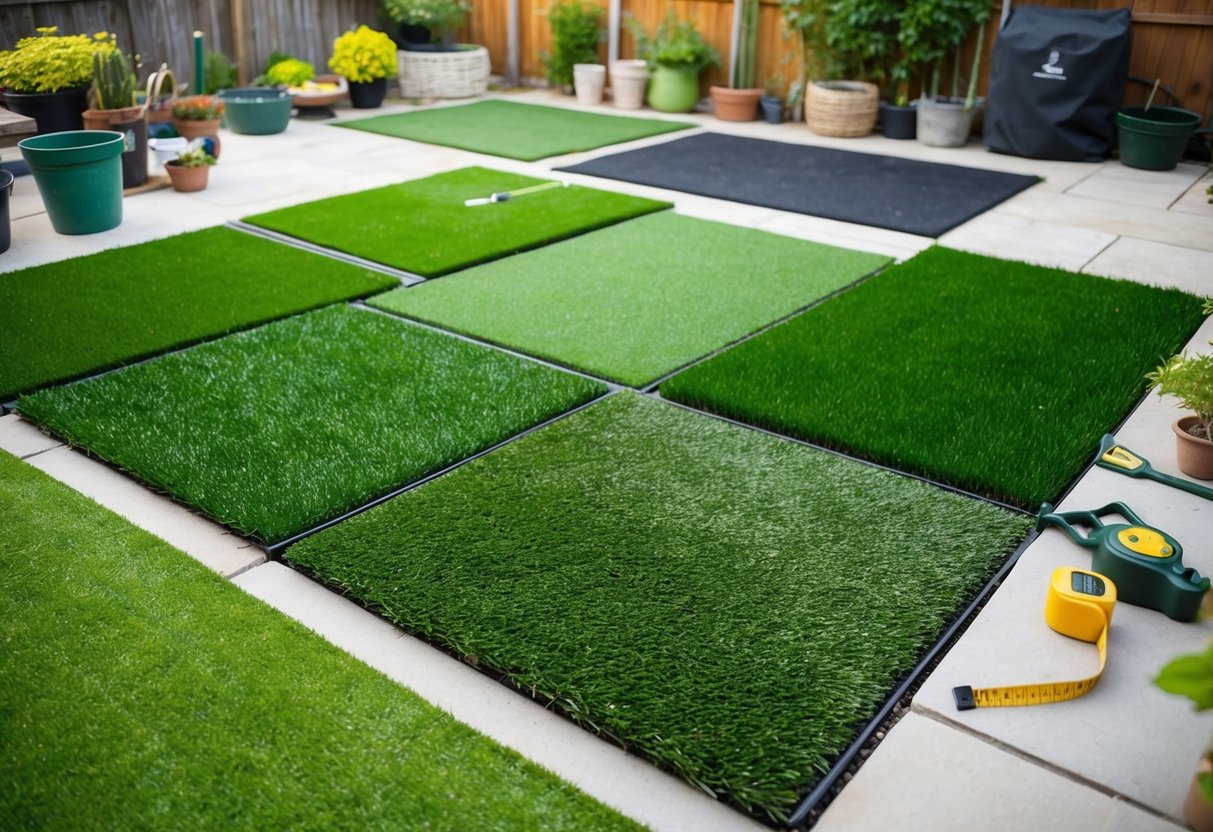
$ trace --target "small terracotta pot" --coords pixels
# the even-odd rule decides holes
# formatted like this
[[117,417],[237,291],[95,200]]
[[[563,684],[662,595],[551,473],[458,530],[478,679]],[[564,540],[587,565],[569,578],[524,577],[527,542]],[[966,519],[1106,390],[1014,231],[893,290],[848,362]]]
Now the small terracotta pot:
[[170,161],[164,166],[171,180],[174,190],[181,192],[194,192],[203,190],[207,187],[209,175],[209,166],[203,165],[191,167],[180,165],[174,161]]
[[201,137],[211,137],[214,141],[213,156],[218,160],[220,153],[220,140],[219,135],[220,119],[204,120],[173,119],[173,125],[179,135],[190,140]]
[[1172,428],[1177,440],[1177,464],[1181,471],[1194,478],[1205,480],[1213,480],[1213,442],[1193,435],[1187,431],[1201,422],[1196,416],[1187,416],[1174,422]]
[[755,120],[759,101],[762,95],[762,90],[757,88],[737,89],[720,86],[712,86],[709,91],[714,104],[714,111],[717,118],[727,121],[747,122]]
[[1192,779],[1183,806],[1184,817],[1192,828],[1197,832],[1213,832],[1213,804],[1210,804],[1198,782],[1198,776],[1202,773],[1207,773],[1213,770],[1213,766],[1207,757],[1203,757],[1197,768],[1197,772]]

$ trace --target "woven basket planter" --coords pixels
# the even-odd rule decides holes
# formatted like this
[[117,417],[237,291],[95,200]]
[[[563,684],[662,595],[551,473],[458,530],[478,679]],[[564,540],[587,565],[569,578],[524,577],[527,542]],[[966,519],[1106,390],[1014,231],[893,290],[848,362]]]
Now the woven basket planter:
[[853,81],[815,81],[808,84],[805,102],[805,119],[810,130],[820,135],[840,137],[857,137],[871,134],[877,119],[879,103],[878,88],[872,83]]
[[483,46],[461,45],[458,51],[442,52],[398,50],[399,86],[403,98],[464,98],[482,95],[487,89],[490,68],[489,51]]

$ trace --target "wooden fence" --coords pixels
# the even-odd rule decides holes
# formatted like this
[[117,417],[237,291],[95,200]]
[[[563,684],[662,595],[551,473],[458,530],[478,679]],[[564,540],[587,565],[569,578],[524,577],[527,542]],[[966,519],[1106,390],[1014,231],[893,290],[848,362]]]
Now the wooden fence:
[[[333,37],[356,23],[382,24],[377,0],[0,0],[0,48],[8,48],[37,26],[58,25],[64,33],[114,31],[124,47],[141,53],[145,72],[166,61],[185,79],[192,65],[192,31],[205,32],[208,47],[238,60],[243,81],[258,75],[270,53],[281,49],[324,68]],[[1213,111],[1213,0],[1031,0],[1036,5],[1076,8],[1115,8],[1131,4],[1133,16],[1130,74],[1170,85],[1180,105],[1202,113],[1207,121]],[[695,20],[707,39],[721,52],[723,66],[704,73],[703,86],[725,80],[733,13],[731,0],[621,0],[623,15],[633,17],[651,31],[668,8]],[[758,83],[776,80],[786,86],[799,74],[798,42],[784,34],[777,0],[760,0]],[[542,53],[552,45],[545,14],[556,0],[518,0],[518,48],[516,63],[524,79],[543,78]],[[504,74],[508,68],[508,0],[473,0],[474,9],[462,38],[488,46],[494,72]],[[997,30],[999,0],[992,0],[994,10],[986,40],[986,68]],[[1125,101],[1140,104],[1148,90],[1144,85],[1129,84]],[[634,55],[634,45],[625,30],[620,36],[620,57]],[[606,7],[608,0],[587,0]],[[605,43],[599,57],[606,59]]]

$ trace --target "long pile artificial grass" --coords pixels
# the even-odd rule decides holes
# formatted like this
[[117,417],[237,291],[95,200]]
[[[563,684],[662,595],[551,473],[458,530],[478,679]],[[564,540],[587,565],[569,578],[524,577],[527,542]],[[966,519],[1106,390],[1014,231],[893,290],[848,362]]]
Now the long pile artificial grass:
[[213,228],[0,275],[0,402],[48,383],[74,378],[183,345],[338,301],[368,295],[399,284],[389,277],[226,228]]
[[635,829],[634,825],[535,766],[488,740],[249,596],[166,544],[6,454],[0,453],[0,521],[6,541],[0,552],[0,729],[5,752],[0,755],[0,815],[9,829],[609,829]]
[[377,313],[343,306],[325,309],[242,333],[97,378],[24,397],[17,402],[20,413],[245,534],[275,543],[341,514],[391,490],[462,459],[600,394],[602,385]]
[[888,258],[802,241],[765,232],[665,213],[632,221],[374,300],[374,305],[515,348],[631,385],[640,386],[798,309],[888,263]]
[[320,200],[245,218],[249,223],[426,277],[434,277],[669,207],[669,203],[576,186],[556,188],[489,205],[466,207],[465,200],[530,187],[551,181],[477,167],[470,167],[390,186]]
[[337,126],[525,161],[533,161],[547,157],[586,150],[695,127],[691,123],[618,116],[498,100],[487,100],[465,105],[439,108],[340,122]]
[[1092,455],[1102,435],[1116,425],[1145,391],[1144,374],[1178,349],[1201,322],[1201,300],[1180,292],[985,257],[936,247],[813,310],[662,384],[661,396],[850,452],[1031,509],[1056,497]]
[[828,766],[1027,529],[1032,520],[933,486],[624,391],[287,549],[286,556],[402,625],[503,674],[594,731],[611,736],[739,807],[782,818]]

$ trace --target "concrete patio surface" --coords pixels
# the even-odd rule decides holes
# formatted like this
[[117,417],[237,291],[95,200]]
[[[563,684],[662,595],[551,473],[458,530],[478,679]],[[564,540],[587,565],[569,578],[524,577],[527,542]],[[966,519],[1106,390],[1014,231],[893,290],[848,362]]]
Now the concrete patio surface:
[[[1042,614],[1047,576],[1056,565],[1090,566],[1089,553],[1052,528],[1032,543],[970,627],[917,692],[911,712],[893,727],[817,824],[829,832],[878,829],[968,830],[972,829],[1165,830],[1183,826],[1180,805],[1197,759],[1213,736],[1213,715],[1195,715],[1186,699],[1163,694],[1150,681],[1173,656],[1202,649],[1213,634],[1213,621],[1179,625],[1158,613],[1120,604],[1112,621],[1107,672],[1096,690],[1073,702],[1038,707],[955,711],[950,691],[956,684],[991,685],[1080,678],[1096,668],[1095,646],[1062,637],[1045,626]],[[263,555],[260,549],[11,416],[0,417],[0,446],[175,545],[245,589],[468,723],[560,775],[615,808],[656,830],[754,830],[762,827],[687,785],[582,730]],[[1200,166],[1186,164],[1168,173],[1136,172],[1115,161],[1096,164],[1044,162],[992,154],[974,142],[962,149],[939,149],[881,138],[827,139],[810,134],[803,124],[727,123],[692,114],[704,130],[1037,175],[1044,181],[944,235],[939,242],[956,248],[1213,295],[1213,209],[1203,194],[1213,178]],[[595,156],[672,140],[682,132],[528,164],[294,119],[284,135],[223,137],[222,155],[204,192],[184,195],[165,189],[126,198],[123,224],[109,232],[73,238],[54,234],[31,178],[18,179],[11,201],[13,246],[0,260],[4,272],[228,222],[249,214],[475,164],[537,176]],[[577,184],[669,200],[680,213],[906,259],[934,242],[926,238],[574,174]],[[1119,499],[1185,544],[1184,561],[1204,574],[1213,574],[1213,503],[1160,485],[1092,468],[1059,508],[1094,508]],[[1179,415],[1171,401],[1149,397],[1116,436],[1162,471],[1176,474],[1170,422]],[[542,90],[501,94],[513,100],[575,108],[574,99]],[[1207,321],[1188,346],[1192,351],[1212,352],[1213,321]],[[992,414],[990,442],[998,441],[996,414]],[[394,102],[382,112],[405,111],[410,106]]]

